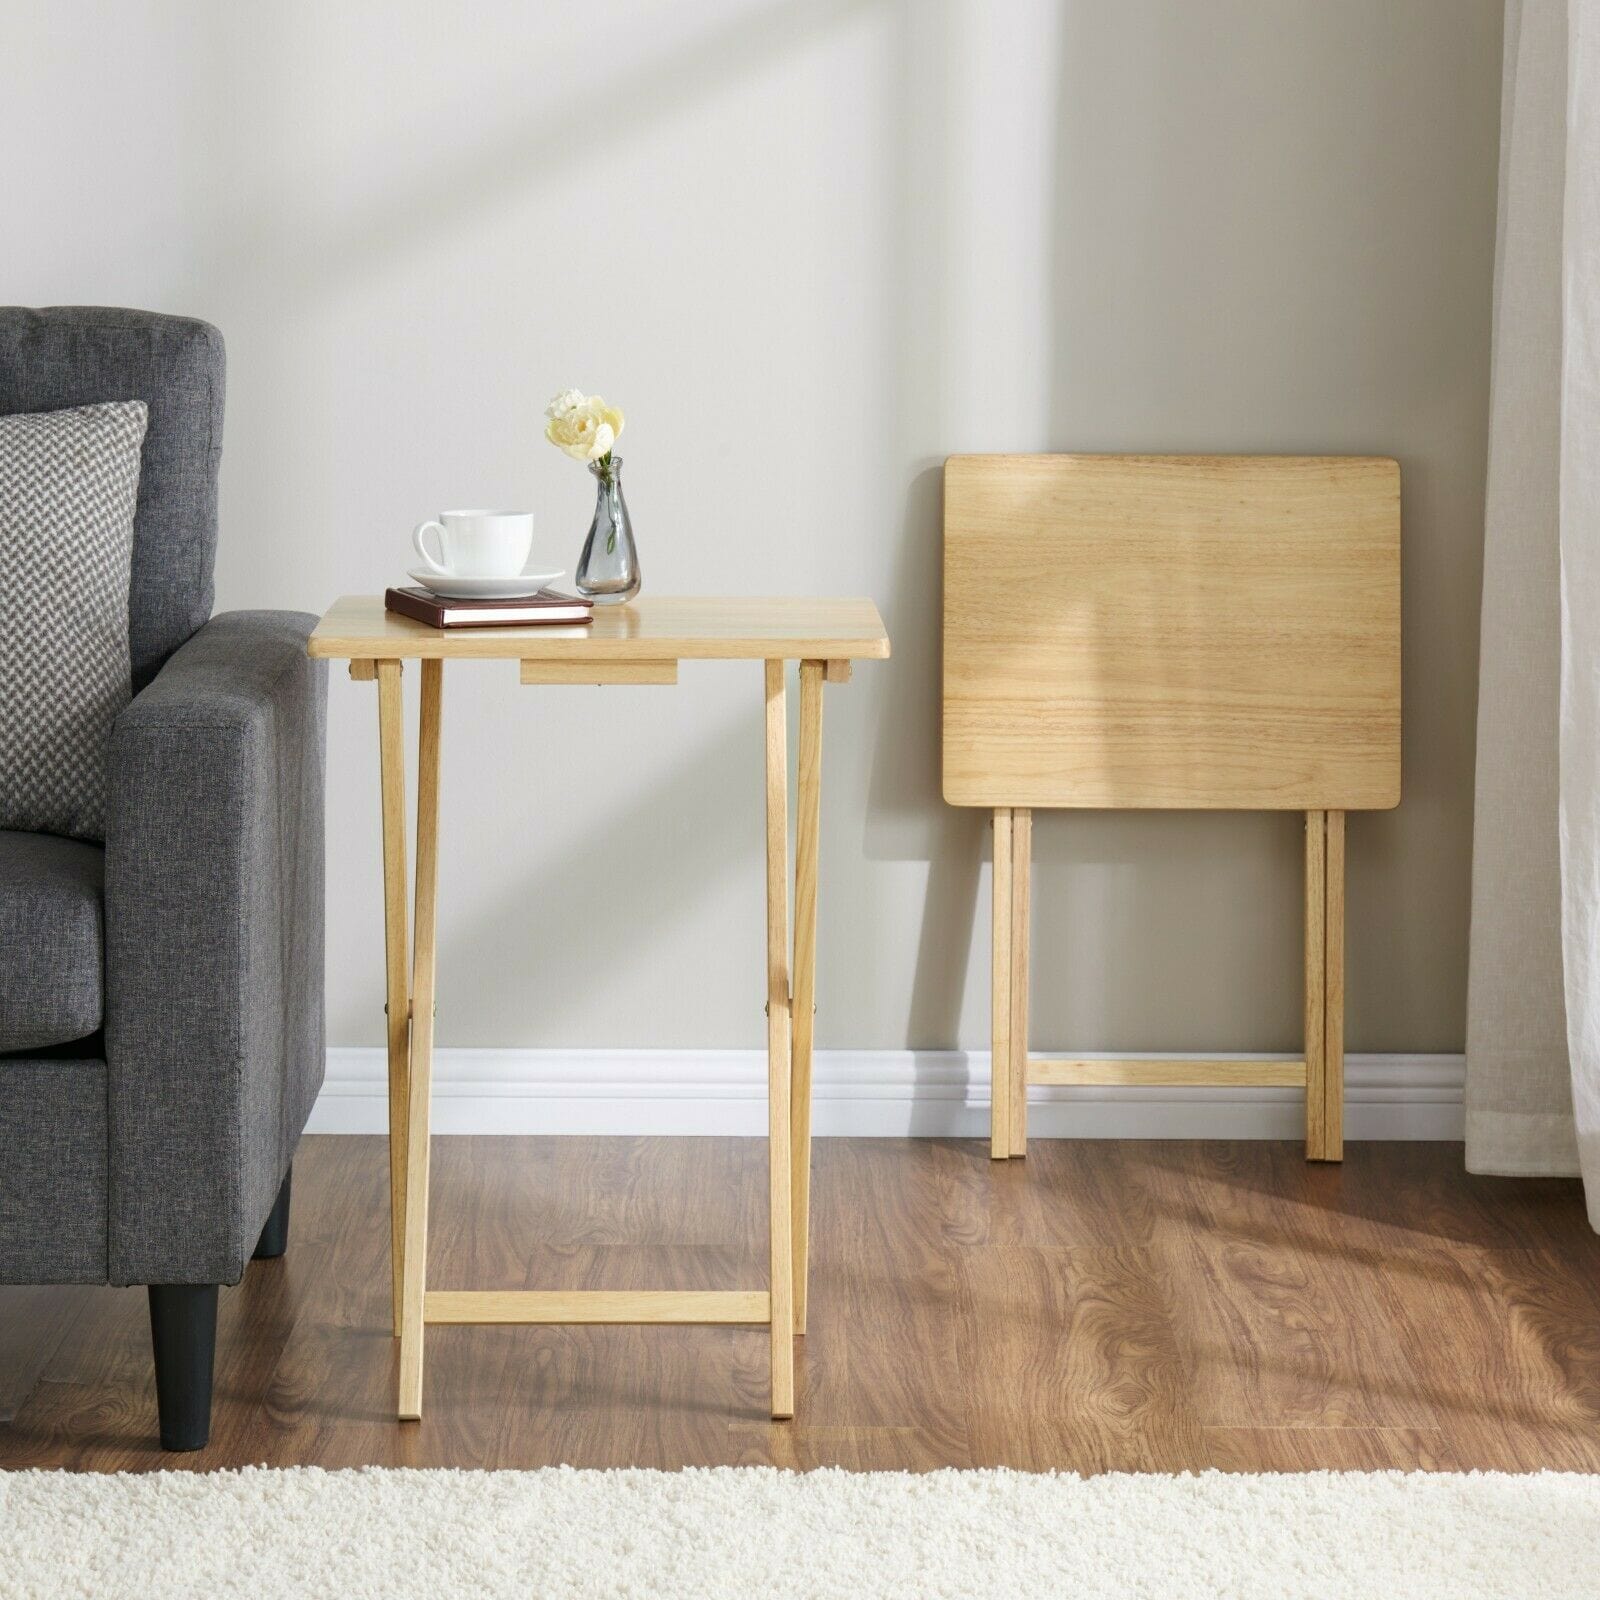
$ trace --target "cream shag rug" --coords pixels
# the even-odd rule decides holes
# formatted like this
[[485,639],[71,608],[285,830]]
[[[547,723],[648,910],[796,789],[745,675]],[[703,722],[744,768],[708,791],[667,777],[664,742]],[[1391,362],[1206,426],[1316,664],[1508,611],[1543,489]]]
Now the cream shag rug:
[[741,1597],[1038,1597],[1317,1597],[1321,1600],[1592,1596],[1600,1589],[1600,1478],[1567,1474],[1112,1475],[1086,1479],[1002,1471],[868,1474],[730,1468],[679,1472],[552,1470],[521,1472],[250,1470],[234,1473],[101,1476],[38,1472],[0,1473],[0,1594],[7,1600],[72,1597],[317,1597],[452,1600],[456,1597]]

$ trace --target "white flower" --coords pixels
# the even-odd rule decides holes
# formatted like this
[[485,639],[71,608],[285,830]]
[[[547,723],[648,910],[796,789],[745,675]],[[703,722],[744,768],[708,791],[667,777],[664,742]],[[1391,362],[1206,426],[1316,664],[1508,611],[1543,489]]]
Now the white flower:
[[568,390],[556,396],[547,409],[546,438],[574,459],[585,462],[600,461],[611,452],[624,425],[624,416],[619,408],[608,406],[600,396],[585,396],[576,390]]
[[585,398],[581,391],[574,389],[569,389],[559,393],[552,398],[545,412],[547,419],[554,420],[566,417],[584,403]]

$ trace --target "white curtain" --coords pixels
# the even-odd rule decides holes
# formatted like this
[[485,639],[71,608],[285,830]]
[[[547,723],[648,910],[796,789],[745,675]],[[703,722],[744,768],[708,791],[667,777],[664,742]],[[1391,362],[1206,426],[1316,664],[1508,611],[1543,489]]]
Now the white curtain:
[[1475,1173],[1584,1174],[1591,1221],[1600,1229],[1600,255],[1600,0],[1507,0],[1482,624],[1467,1055],[1467,1164]]

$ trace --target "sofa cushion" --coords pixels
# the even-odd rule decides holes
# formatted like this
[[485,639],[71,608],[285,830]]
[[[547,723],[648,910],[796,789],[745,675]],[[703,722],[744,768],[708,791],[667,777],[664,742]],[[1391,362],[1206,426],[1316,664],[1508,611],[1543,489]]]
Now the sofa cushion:
[[223,430],[224,356],[222,336],[204,321],[143,311],[96,307],[0,308],[0,415],[44,411],[128,398],[143,398],[149,410],[136,514],[130,600],[130,640],[135,693],[151,680],[163,661],[210,617],[213,594],[212,571],[217,532],[217,483]]
[[104,982],[102,907],[104,851],[97,845],[45,835],[0,830],[0,1052],[33,1049],[82,1038],[98,1030],[102,1022]]
[[134,518],[148,408],[138,399],[0,418],[0,828],[103,839],[107,744],[113,720],[131,698],[128,604]]

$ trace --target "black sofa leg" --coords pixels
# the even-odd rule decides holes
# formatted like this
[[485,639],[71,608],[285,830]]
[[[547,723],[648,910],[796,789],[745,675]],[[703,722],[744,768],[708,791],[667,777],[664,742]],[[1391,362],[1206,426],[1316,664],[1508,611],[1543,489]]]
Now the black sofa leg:
[[287,1251],[291,1197],[292,1163],[286,1173],[275,1203],[265,1222],[252,1258],[256,1260],[278,1259]]
[[213,1382],[218,1285],[149,1285],[148,1290],[162,1448],[171,1451],[192,1451],[202,1449],[208,1442]]

